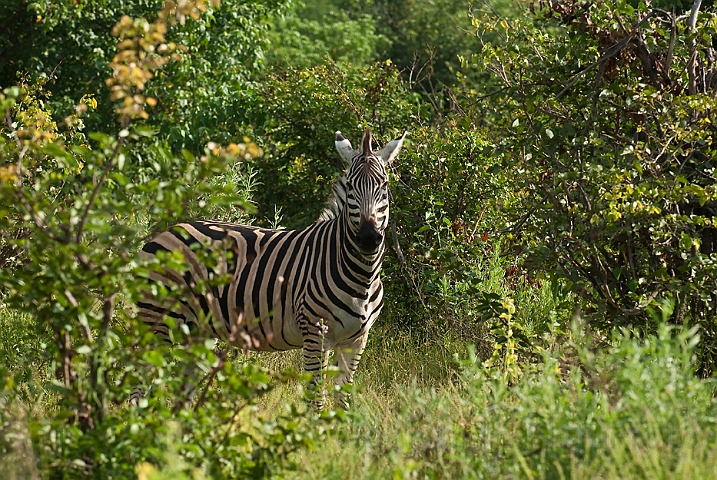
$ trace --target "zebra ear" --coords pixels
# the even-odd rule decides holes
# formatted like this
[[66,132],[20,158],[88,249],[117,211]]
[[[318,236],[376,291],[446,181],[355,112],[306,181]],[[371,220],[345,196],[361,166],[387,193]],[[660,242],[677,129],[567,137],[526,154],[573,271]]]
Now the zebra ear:
[[405,138],[407,131],[405,131],[401,137],[390,142],[384,146],[384,148],[379,151],[378,154],[383,160],[385,165],[389,165],[395,158],[398,154]]
[[337,131],[335,135],[335,145],[338,152],[343,161],[349,166],[355,153],[348,139],[345,138],[340,131]]
[[372,139],[369,127],[366,127],[362,140],[362,153],[367,154],[371,154],[372,152],[372,147],[371,145]]

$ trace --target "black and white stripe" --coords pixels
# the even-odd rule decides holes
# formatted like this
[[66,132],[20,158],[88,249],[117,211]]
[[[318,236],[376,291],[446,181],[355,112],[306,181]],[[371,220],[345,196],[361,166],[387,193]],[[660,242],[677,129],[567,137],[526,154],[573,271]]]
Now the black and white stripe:
[[[140,317],[151,326],[154,333],[170,341],[181,338],[182,331],[196,331],[232,342],[241,347],[261,351],[279,351],[302,348],[305,366],[317,383],[327,365],[329,352],[334,348],[340,373],[335,380],[339,386],[351,382],[365,346],[369,331],[383,307],[383,289],[380,272],[385,245],[384,234],[389,215],[387,166],[398,154],[405,135],[389,143],[379,151],[372,151],[370,130],[366,129],[360,150],[355,151],[339,131],[335,134],[336,148],[347,166],[345,173],[335,185],[333,197],[317,222],[302,230],[280,231],[250,226],[208,221],[178,224],[168,231],[160,234],[144,246],[141,255],[147,258],[158,257],[164,265],[173,255],[183,261],[185,270],[166,267],[150,273],[150,285],[144,298],[138,304]],[[131,399],[134,404],[142,394],[138,388]],[[168,290],[170,294],[156,295]]]

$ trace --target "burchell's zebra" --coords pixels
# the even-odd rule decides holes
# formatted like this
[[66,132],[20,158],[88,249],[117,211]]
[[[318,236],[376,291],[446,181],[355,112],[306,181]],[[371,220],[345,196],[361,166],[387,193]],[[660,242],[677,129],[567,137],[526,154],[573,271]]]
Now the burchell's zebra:
[[[240,346],[259,351],[279,351],[302,348],[305,367],[317,384],[326,367],[330,350],[334,349],[340,373],[336,379],[337,386],[352,383],[355,371],[365,347],[369,331],[383,307],[383,287],[379,276],[385,247],[384,233],[388,224],[389,212],[387,167],[400,151],[406,133],[377,152],[373,150],[371,133],[367,127],[359,150],[355,150],[341,132],[335,132],[335,146],[348,169],[334,186],[332,198],[317,222],[302,230],[280,231],[244,225],[205,221],[180,224],[157,236],[143,247],[141,254],[146,257],[156,256],[160,252],[180,252],[186,264],[186,271],[181,273],[169,268],[150,274],[150,280],[186,293],[160,300],[148,290],[142,301],[138,303],[140,317],[151,326],[154,333],[166,339],[170,337],[166,316],[171,318],[176,327],[187,326],[190,331],[197,330],[225,340],[236,339],[237,329],[246,340]],[[209,269],[201,259],[212,253],[219,253]],[[217,286],[213,279],[220,273],[231,280]],[[130,400],[134,405],[143,393],[137,388]],[[347,405],[346,396],[340,396],[341,407]]]

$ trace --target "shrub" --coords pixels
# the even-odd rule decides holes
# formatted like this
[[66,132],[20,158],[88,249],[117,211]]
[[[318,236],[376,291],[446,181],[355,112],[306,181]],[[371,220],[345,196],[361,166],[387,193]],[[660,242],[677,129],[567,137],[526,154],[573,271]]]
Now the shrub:
[[[83,114],[92,100],[84,100],[63,123],[55,123],[41,99],[44,84],[4,89],[0,101],[6,123],[0,131],[0,231],[3,251],[11,252],[0,272],[3,307],[1,324],[3,341],[0,360],[0,450],[17,469],[9,474],[64,478],[119,478],[160,474],[230,478],[266,475],[281,464],[290,450],[313,441],[313,430],[304,433],[304,411],[292,407],[269,418],[254,413],[256,400],[273,386],[271,375],[255,363],[234,359],[228,351],[215,350],[214,340],[197,339],[170,349],[161,345],[134,316],[132,305],[139,298],[152,265],[138,260],[136,253],[146,232],[188,215],[199,215],[221,206],[248,208],[232,179],[251,185],[236,164],[261,153],[257,146],[247,141],[221,146],[209,142],[200,158],[185,150],[177,157],[142,122],[154,102],[145,89],[147,80],[159,71],[173,52],[162,33],[178,19],[197,14],[204,2],[185,2],[175,7],[168,3],[153,22],[125,17],[113,29],[121,40],[111,66],[115,74],[108,80],[118,120],[114,135],[95,132],[84,135]],[[133,387],[145,379],[152,383],[152,395],[133,410],[125,404]],[[193,402],[188,394],[192,388],[198,392]],[[174,464],[177,452],[185,462]],[[287,371],[282,378],[292,378],[296,375]]]
[[[668,12],[617,0],[608,2],[550,2],[532,17],[502,20],[489,15],[476,22],[479,36],[489,30],[491,40],[472,63],[493,74],[493,84],[472,112],[478,122],[491,122],[501,134],[494,139],[503,167],[511,171],[524,202],[513,217],[523,243],[528,249],[531,267],[563,279],[584,299],[594,326],[651,326],[648,310],[660,297],[675,301],[673,322],[698,324],[702,327],[701,373],[708,376],[715,366],[715,329],[714,210],[717,192],[712,176],[715,147],[712,115],[715,105],[711,63],[714,13],[702,13],[695,27]],[[676,20],[675,29],[664,27]]]
[[[208,141],[230,143],[245,134],[241,92],[249,90],[251,76],[260,68],[267,39],[270,17],[283,9],[286,2],[279,0],[214,0],[195,3],[198,7],[166,33],[167,43],[179,45],[182,54],[160,71],[155,71],[153,81],[146,86],[148,95],[158,100],[152,115],[147,121],[169,145],[174,154],[179,154],[183,147],[199,155]],[[110,63],[115,54],[116,39],[111,35],[112,28],[124,14],[134,18],[147,17],[163,8],[164,0],[129,0],[95,3],[88,3],[66,0],[41,0],[29,2],[25,0],[11,0],[0,6],[0,16],[7,33],[0,41],[0,88],[21,84],[20,74],[27,74],[29,85],[45,78],[51,80],[45,87],[50,94],[44,101],[55,120],[59,122],[83,95],[92,94],[98,100],[97,109],[84,116],[90,131],[112,131],[115,116],[104,81],[111,73]]]
[[381,142],[398,137],[402,130],[410,126],[418,113],[418,97],[406,90],[395,66],[389,62],[373,65],[369,69],[345,67],[334,63],[307,69],[289,68],[278,70],[266,79],[249,109],[249,121],[257,127],[256,134],[262,139],[266,157],[255,163],[258,181],[273,188],[256,192],[260,217],[272,216],[276,205],[280,206],[286,226],[292,228],[303,227],[316,220],[323,209],[334,180],[344,168],[336,154],[332,139],[336,130],[341,130],[347,138],[360,139],[364,127],[368,125]]

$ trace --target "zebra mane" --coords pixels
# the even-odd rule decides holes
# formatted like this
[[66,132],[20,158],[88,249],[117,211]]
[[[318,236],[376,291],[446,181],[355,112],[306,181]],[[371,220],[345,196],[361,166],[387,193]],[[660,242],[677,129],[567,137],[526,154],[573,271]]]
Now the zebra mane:
[[320,215],[316,223],[325,222],[338,217],[346,202],[346,184],[347,182],[346,173],[344,172],[334,185],[332,191],[333,191],[332,195],[327,202],[324,210]]

